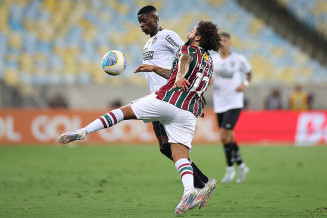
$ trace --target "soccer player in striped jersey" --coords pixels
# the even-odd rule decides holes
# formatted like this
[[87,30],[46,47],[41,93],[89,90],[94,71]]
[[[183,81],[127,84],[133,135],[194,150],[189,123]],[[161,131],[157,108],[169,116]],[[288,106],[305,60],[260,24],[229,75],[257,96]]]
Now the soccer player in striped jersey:
[[[149,5],[140,9],[138,13],[138,19],[141,29],[146,35],[150,35],[150,39],[146,43],[143,50],[143,64],[154,65],[165,69],[169,69],[169,74],[176,53],[178,50],[184,43],[177,33],[171,30],[163,29],[159,23],[159,14],[155,7]],[[172,160],[171,150],[171,146],[168,142],[168,137],[162,124],[158,121],[152,122],[154,131],[159,143],[160,152],[170,159]],[[158,91],[160,87],[166,84],[169,75],[163,76],[150,71],[140,70],[143,66],[136,68],[136,73],[143,72],[145,76],[150,93]],[[216,180],[210,179],[202,173],[192,160],[190,160],[192,166],[194,170],[194,186],[199,189],[202,195],[206,192],[205,185],[213,188],[216,184]]]
[[[147,122],[160,121],[164,127],[168,137],[168,141],[171,145],[172,156],[176,168],[180,175],[184,188],[184,192],[181,200],[175,209],[175,214],[184,214],[190,209],[194,201],[199,197],[199,193],[194,186],[193,174],[194,170],[189,160],[189,155],[192,145],[191,145],[194,134],[197,116],[202,116],[203,104],[203,95],[207,88],[213,70],[211,57],[208,51],[211,50],[217,51],[221,48],[220,37],[217,26],[211,22],[207,21],[201,21],[188,35],[188,41],[180,49],[176,55],[173,63],[173,67],[170,71],[161,67],[149,65],[144,65],[144,68],[150,69],[160,75],[169,75],[169,79],[166,85],[162,86],[158,91],[135,101],[118,109],[113,110],[97,119],[84,128],[71,132],[64,133],[58,137],[59,142],[65,144],[72,141],[85,139],[86,135],[91,133],[114,125],[123,120],[138,119]],[[203,198],[199,206],[200,207],[207,203],[210,198]]]
[[244,182],[249,169],[244,163],[240,154],[239,148],[234,138],[234,133],[233,129],[237,121],[243,107],[244,96],[244,92],[248,85],[252,77],[251,66],[243,55],[230,51],[230,34],[226,33],[221,33],[223,47],[220,52],[212,55],[214,66],[214,73],[213,77],[214,93],[213,95],[214,109],[217,115],[218,125],[220,130],[221,140],[223,144],[227,162],[226,172],[221,182],[227,183],[232,181],[236,174],[234,167],[234,163],[237,163],[239,170],[239,175],[236,181],[239,182]]

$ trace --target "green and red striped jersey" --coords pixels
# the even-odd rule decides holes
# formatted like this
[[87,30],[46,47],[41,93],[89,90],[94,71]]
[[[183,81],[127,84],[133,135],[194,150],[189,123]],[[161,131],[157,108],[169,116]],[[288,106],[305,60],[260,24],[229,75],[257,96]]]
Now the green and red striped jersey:
[[[173,64],[172,70],[167,84],[161,87],[156,93],[158,99],[162,100],[174,105],[179,108],[190,111],[196,115],[203,116],[203,112],[202,111],[204,107],[203,96],[207,88],[212,75],[213,68],[212,61],[210,54],[200,47],[183,45],[176,54]],[[174,85],[178,70],[178,63],[180,58],[182,54],[186,54],[190,55],[193,59],[189,67],[189,71],[185,77],[190,84],[188,90],[184,91],[178,88],[172,88]]]

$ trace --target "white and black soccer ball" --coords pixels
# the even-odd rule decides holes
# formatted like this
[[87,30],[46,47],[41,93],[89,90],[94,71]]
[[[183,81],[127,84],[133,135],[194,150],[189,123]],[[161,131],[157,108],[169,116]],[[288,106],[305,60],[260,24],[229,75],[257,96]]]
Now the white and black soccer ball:
[[102,67],[105,72],[106,73],[112,76],[114,76],[118,75],[124,71],[126,67],[126,59],[123,53],[117,50],[111,50],[104,55],[102,59]]

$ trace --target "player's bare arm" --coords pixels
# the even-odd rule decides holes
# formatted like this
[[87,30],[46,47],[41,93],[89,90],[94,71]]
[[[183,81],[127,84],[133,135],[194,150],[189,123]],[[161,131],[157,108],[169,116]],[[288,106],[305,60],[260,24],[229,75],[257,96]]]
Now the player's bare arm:
[[189,88],[187,87],[191,84],[185,79],[185,77],[189,69],[189,65],[190,65],[193,59],[190,55],[186,54],[183,54],[180,58],[178,65],[179,65],[179,70],[177,73],[176,79],[173,88],[175,88],[177,87],[185,91]]
[[168,79],[171,73],[171,70],[169,69],[163,68],[153,65],[141,64],[143,65],[139,65],[134,72],[134,73],[143,72],[154,72],[160,76],[166,79]]
[[236,88],[236,91],[239,92],[244,92],[249,85],[250,80],[251,82],[252,76],[252,72],[249,72],[247,75],[247,76],[246,80],[243,81],[241,85]]

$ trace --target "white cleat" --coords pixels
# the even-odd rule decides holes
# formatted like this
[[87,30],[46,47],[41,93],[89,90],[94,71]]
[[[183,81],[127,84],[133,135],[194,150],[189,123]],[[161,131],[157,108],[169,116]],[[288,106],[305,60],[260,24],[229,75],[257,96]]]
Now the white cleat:
[[236,181],[238,183],[240,183],[245,182],[247,173],[251,170],[246,166],[245,167],[239,168],[239,176]]
[[199,194],[197,190],[194,188],[192,188],[183,195],[181,200],[180,202],[175,209],[175,214],[183,214],[187,212],[190,208],[190,207],[195,199],[196,199]]
[[217,184],[217,180],[209,178],[208,183],[207,181],[206,185],[209,189],[209,190],[204,197],[202,202],[199,205],[199,209],[204,208],[204,207],[208,202],[209,201],[214,190]]
[[231,168],[227,167],[226,170],[226,172],[221,182],[224,183],[228,183],[232,181],[233,181],[234,177],[235,179],[236,173],[234,168]]
[[72,141],[79,140],[84,140],[87,134],[87,131],[82,129],[77,130],[72,132],[67,132],[62,134],[58,137],[58,141],[62,144],[66,144]]
[[209,194],[210,190],[209,186],[205,185],[206,186],[201,189],[196,188],[196,189],[198,192],[199,193],[197,197],[193,202],[191,205],[189,210],[190,210],[200,205],[203,201],[205,196],[207,196]]

